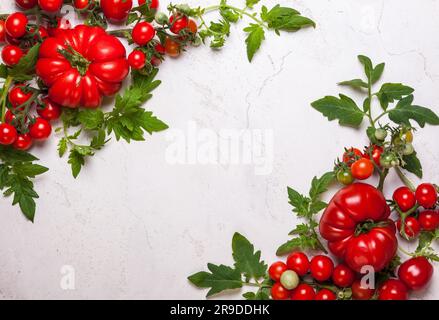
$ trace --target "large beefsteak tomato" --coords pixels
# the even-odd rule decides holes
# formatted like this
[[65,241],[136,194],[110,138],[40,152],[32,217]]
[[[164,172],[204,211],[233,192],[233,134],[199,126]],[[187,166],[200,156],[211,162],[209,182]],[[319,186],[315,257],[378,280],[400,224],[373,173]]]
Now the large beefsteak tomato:
[[374,187],[370,185],[362,183],[356,183],[340,190],[332,199],[322,216],[320,223],[320,232],[323,238],[328,241],[328,246],[331,252],[338,257],[345,260],[346,264],[355,271],[360,272],[363,266],[373,266],[375,273],[386,267],[395,255],[397,248],[396,230],[393,223],[389,220],[390,210],[382,193]]
[[102,28],[79,25],[70,30],[61,30],[53,37],[48,38],[42,43],[36,67],[36,73],[49,88],[49,99],[65,107],[76,108],[80,107],[95,108],[100,105],[103,97],[113,95],[119,91],[123,81],[129,73],[129,66],[126,56],[126,49],[116,37],[107,34]]

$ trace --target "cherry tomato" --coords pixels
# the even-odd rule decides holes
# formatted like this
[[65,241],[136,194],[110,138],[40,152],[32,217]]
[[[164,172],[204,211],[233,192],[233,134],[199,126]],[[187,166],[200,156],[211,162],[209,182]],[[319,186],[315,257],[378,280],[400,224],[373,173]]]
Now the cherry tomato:
[[287,270],[283,272],[280,278],[280,282],[282,286],[288,290],[292,290],[296,288],[299,285],[300,281],[299,277],[296,272],[295,272],[291,270]]
[[[159,0],[151,0],[149,8],[157,10],[159,6]],[[138,0],[139,7],[140,6],[141,6],[146,3],[146,0]]]
[[11,145],[16,141],[17,137],[17,131],[15,127],[7,123],[1,123],[0,126],[0,144],[3,145]]
[[10,36],[6,33],[5,34],[5,39],[7,44],[17,46],[17,48],[20,44],[20,39],[17,39]]
[[162,60],[154,56],[151,59],[151,64],[156,67],[160,66],[162,62]]
[[155,29],[154,28],[150,23],[146,22],[140,22],[133,28],[132,35],[133,41],[140,46],[144,46],[145,45],[153,39],[156,33]]
[[51,37],[53,37],[57,36],[60,30],[67,30],[71,29],[72,26],[69,20],[65,18],[57,17],[56,22],[57,20],[57,23],[55,27],[51,26],[48,28],[48,32]]
[[61,115],[62,110],[60,105],[57,104],[52,101],[47,97],[42,100],[43,104],[43,106],[42,107],[37,109],[37,112],[39,116],[48,121],[54,121],[58,119]]
[[167,37],[165,41],[165,46],[166,54],[170,56],[171,57],[175,58],[179,56],[181,52],[181,48],[179,43],[175,41],[168,37]]
[[350,169],[340,169],[337,173],[337,181],[342,184],[345,185],[349,185],[353,183],[354,181],[354,177],[353,177]]
[[101,8],[106,18],[112,21],[117,22],[122,22],[126,20],[129,14],[129,13],[133,6],[132,0],[101,0]]
[[416,190],[415,194],[418,204],[426,209],[433,208],[436,204],[438,197],[437,191],[434,185],[429,183],[422,183],[424,184],[420,184]]
[[425,210],[419,214],[418,220],[422,230],[428,231],[432,231],[436,230],[439,226],[439,212],[437,211],[429,210]]
[[14,66],[19,63],[19,62],[23,56],[23,52],[19,47],[12,45],[8,45],[3,48],[2,53],[2,59],[5,64],[10,67]]
[[198,31],[198,27],[196,21],[192,19],[189,19],[187,29],[188,27],[188,29],[191,33],[196,34]]
[[28,101],[32,96],[32,92],[25,93],[23,90],[24,86],[22,85],[17,85],[9,92],[8,97],[9,101],[14,109],[22,105]]
[[37,5],[38,1],[39,0],[15,0],[17,6],[21,8],[22,9],[26,10],[34,8]]
[[52,131],[52,127],[48,121],[42,118],[39,117],[35,119],[35,123],[30,126],[29,131],[32,138],[36,140],[43,140],[47,139],[50,135]]
[[339,265],[335,267],[332,276],[333,283],[337,286],[342,288],[349,287],[351,286],[355,279],[355,275],[354,271],[344,264],[339,264]]
[[274,301],[275,300],[285,300],[289,298],[291,293],[291,292],[284,288],[279,282],[275,283],[271,289],[271,295]]
[[359,149],[355,148],[349,148],[343,155],[343,162],[350,166],[356,161],[364,157],[362,153]]
[[315,296],[315,300],[336,300],[336,294],[332,291],[328,289],[324,288],[317,292],[317,293]]
[[166,52],[166,50],[164,46],[159,43],[158,42],[155,46],[155,48],[156,52],[162,55],[164,55]]
[[[38,40],[42,39],[43,41],[44,39],[49,37],[48,29],[47,28],[43,26],[39,26],[38,31],[37,30],[38,34],[37,36],[36,33],[34,39],[38,41]],[[30,31],[30,33],[35,33],[35,29],[33,27]]]
[[386,139],[387,135],[388,135],[387,130],[386,130],[382,128],[378,128],[377,130],[376,128],[375,135],[374,133],[376,139],[380,141],[384,141]]
[[79,10],[83,10],[86,9],[89,5],[90,4],[90,0],[74,0],[74,4],[73,2],[74,9],[75,8]]
[[314,300],[316,295],[315,291],[310,285],[303,283],[298,285],[298,287],[291,292],[291,300]]
[[411,191],[409,187],[404,186],[395,190],[393,194],[393,199],[401,210],[401,211],[406,212],[413,208],[416,204],[416,200],[414,192]]
[[374,165],[373,165],[371,160],[364,158],[363,158],[356,161],[352,164],[351,169],[353,177],[359,180],[364,180],[369,178],[373,174],[374,170]]
[[355,280],[352,285],[351,289],[352,291],[352,295],[353,299],[358,300],[369,300],[373,297],[375,293],[375,289],[370,288],[366,288],[361,285],[361,280]]
[[28,22],[28,18],[24,14],[20,12],[17,12],[12,14],[7,18],[5,23],[6,33],[10,36],[14,38],[20,38],[26,34],[26,29]]
[[294,271],[300,276],[305,276],[308,272],[310,267],[310,263],[308,258],[307,255],[302,252],[295,252],[291,254],[290,254],[287,259],[287,268],[290,270]]
[[381,156],[384,150],[383,149],[381,146],[374,145],[367,148],[366,149],[364,153],[364,157],[370,160],[371,159],[370,154],[372,155],[372,158],[376,165],[381,166],[380,160],[381,158]]
[[287,265],[284,263],[280,261],[279,261],[272,264],[269,269],[269,274],[271,279],[277,282],[280,281],[281,276],[287,269]]
[[[410,239],[416,238],[419,234],[420,230],[420,225],[417,219],[413,217],[410,216],[405,219],[405,226],[404,230],[407,237]],[[397,228],[401,233],[402,231],[402,223],[400,218],[397,222]]]
[[5,123],[12,124],[16,118],[16,116],[9,110],[7,110],[5,114]]
[[385,281],[378,290],[378,299],[381,300],[407,300],[408,298],[408,290],[405,284],[401,281],[397,279],[390,279],[386,281]]
[[57,12],[61,10],[63,4],[63,0],[38,0],[38,4],[42,10],[48,12],[53,13]]
[[4,20],[0,20],[0,43],[2,43],[6,41],[6,37],[5,22]]
[[146,57],[144,53],[142,51],[138,50],[133,50],[128,57],[128,61],[132,69],[139,70],[145,67],[146,61]]
[[174,34],[178,34],[183,30],[187,28],[188,28],[189,20],[186,16],[178,15],[173,15],[169,18],[169,22],[171,26],[170,29]]
[[409,289],[414,290],[419,290],[425,288],[430,281],[432,277],[434,269],[430,262],[424,257],[420,256],[421,257],[415,257],[408,260],[401,264],[398,270],[398,277]]
[[25,133],[27,134],[18,134],[17,138],[13,145],[14,149],[25,151],[31,148],[33,142],[32,139],[32,138],[29,133]]
[[316,280],[322,282],[328,280],[332,275],[334,268],[334,263],[329,257],[321,255],[317,255],[312,258],[310,262],[310,268],[312,277]]

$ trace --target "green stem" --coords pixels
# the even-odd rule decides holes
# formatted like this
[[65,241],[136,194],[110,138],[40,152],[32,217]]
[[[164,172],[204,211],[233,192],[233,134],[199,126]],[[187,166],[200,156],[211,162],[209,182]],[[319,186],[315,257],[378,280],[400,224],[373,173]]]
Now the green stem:
[[6,98],[13,81],[13,78],[9,76],[8,76],[3,87],[3,89],[2,94],[0,98],[1,114],[1,120],[2,124],[5,120],[6,108]]
[[375,127],[375,122],[372,117],[372,110],[371,112],[372,106],[372,91],[371,74],[368,78],[368,94],[369,106],[367,114],[371,125],[373,127]]
[[315,237],[315,238],[317,241],[318,247],[326,254],[328,254],[328,252],[324,246],[321,242],[318,237],[318,235],[315,229],[313,229],[313,233]]
[[384,112],[372,121],[374,121],[374,123],[375,123],[384,116],[390,112],[388,111],[386,111]]
[[394,168],[402,182],[412,191],[414,192],[416,189],[414,185],[405,174],[401,171],[400,167],[396,167]]
[[380,178],[379,183],[377,188],[382,192],[384,187],[384,183],[387,176],[389,172],[389,169],[384,169],[380,174]]
[[400,251],[406,255],[412,257],[414,256],[412,255],[414,254],[410,253],[401,247],[400,246],[398,247],[399,251]]
[[204,8],[204,13],[208,13],[212,11],[216,11],[220,9],[221,8],[229,9],[237,12],[250,18],[260,25],[268,29],[268,27],[265,22],[248,12],[246,10],[247,6],[245,9],[241,9],[236,7],[225,4],[226,5],[215,5]]

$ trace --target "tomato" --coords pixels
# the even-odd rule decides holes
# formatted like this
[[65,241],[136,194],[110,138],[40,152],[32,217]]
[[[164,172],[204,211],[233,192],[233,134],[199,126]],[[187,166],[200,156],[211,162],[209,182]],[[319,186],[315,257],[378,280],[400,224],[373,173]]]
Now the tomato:
[[364,153],[364,157],[370,160],[371,159],[370,155],[372,155],[372,159],[375,163],[376,165],[381,166],[380,160],[381,158],[381,156],[384,150],[381,146],[374,145],[367,148],[366,149]]
[[415,151],[414,146],[410,143],[408,143],[404,145],[403,154],[403,155],[407,156],[413,154]]
[[4,20],[0,20],[0,43],[1,43],[5,42],[6,38],[5,22]]
[[419,290],[425,288],[430,281],[432,277],[434,269],[430,262],[424,257],[420,256],[421,257],[415,257],[408,260],[401,264],[398,270],[398,277],[409,289],[414,290]]
[[151,59],[151,64],[156,67],[160,66],[162,62],[162,60],[154,56]]
[[317,293],[315,296],[315,300],[335,300],[337,299],[336,294],[332,291],[328,289],[324,288],[317,292]]
[[350,169],[340,169],[337,173],[337,181],[342,184],[347,185],[349,185],[353,183],[354,181],[354,177],[353,177],[351,172]]
[[366,288],[361,285],[361,280],[355,280],[352,285],[351,289],[352,291],[352,295],[353,299],[358,300],[371,300],[375,293],[375,289],[370,288]]
[[132,69],[139,70],[145,67],[146,61],[146,57],[144,53],[142,51],[138,50],[133,50],[128,57],[128,61]]
[[343,155],[343,162],[350,166],[356,161],[364,157],[362,153],[359,149],[355,148],[349,148]]
[[412,143],[414,139],[413,134],[414,133],[410,130],[406,130],[401,132],[399,137],[403,142],[408,143]]
[[[38,41],[38,40],[43,39],[44,41],[44,39],[49,37],[48,29],[43,26],[39,26],[38,31],[37,30],[38,34],[39,35],[35,35],[34,39]],[[29,31],[32,33],[35,33],[35,30],[33,28]]]
[[6,33],[10,36],[14,38],[19,38],[23,37],[26,33],[26,29],[28,22],[28,18],[24,14],[20,12],[17,12],[12,14],[6,19],[5,26]]
[[287,265],[284,263],[280,261],[279,261],[272,264],[269,269],[269,274],[271,279],[277,282],[280,281],[281,276],[287,269]]
[[156,33],[155,29],[154,28],[150,23],[146,22],[140,22],[136,24],[137,25],[133,28],[132,35],[133,41],[140,46],[144,46],[145,45],[153,39]]
[[400,165],[400,161],[397,155],[393,152],[386,152],[382,154],[380,159],[380,163],[382,167],[389,169],[393,167],[398,166]]
[[82,10],[86,9],[89,5],[90,4],[90,0],[74,0],[73,4],[74,8],[79,9],[77,10]]
[[190,32],[194,34],[196,34],[198,31],[198,27],[196,21],[192,19],[189,19],[188,25],[187,27]]
[[48,32],[51,37],[54,37],[58,35],[58,33],[62,33],[64,29],[65,30],[68,30],[72,28],[72,26],[69,20],[64,18],[58,17],[57,16],[56,21],[57,22],[56,26],[51,26],[48,28]]
[[48,121],[42,118],[38,117],[37,119],[36,117],[34,124],[30,125],[29,132],[32,138],[36,140],[43,140],[47,139],[50,135],[52,131],[52,127]]
[[408,290],[405,284],[401,281],[397,279],[390,279],[386,281],[385,281],[378,290],[378,300],[407,300],[408,298]]
[[18,134],[17,138],[13,145],[14,148],[18,150],[24,151],[29,150],[33,143],[32,138],[30,135],[31,134],[25,133],[27,134]]
[[38,1],[39,0],[15,0],[17,6],[21,8],[22,9],[26,10],[34,8],[37,5]]
[[[343,259],[348,266],[356,272],[360,272],[362,267],[366,265],[371,265],[377,273],[382,270],[391,261],[395,254],[397,249],[397,239],[395,235],[396,230],[394,224],[388,220],[390,213],[390,209],[382,193],[377,189],[370,185],[362,183],[355,183],[342,189],[335,194],[325,210],[321,218],[319,228],[321,236],[328,241],[328,247],[333,254],[339,258]],[[374,221],[376,225],[371,225],[369,221]]]
[[339,265],[335,267],[333,273],[332,277],[333,283],[337,286],[342,288],[349,287],[351,286],[355,279],[355,274],[349,267],[344,264],[339,264]]
[[376,128],[375,135],[374,133],[376,139],[380,141],[384,141],[386,138],[388,134],[386,130],[382,128],[378,128],[377,130]]
[[[405,226],[404,230],[407,237],[410,239],[416,238],[419,234],[420,230],[420,225],[417,219],[413,217],[410,216],[405,219]],[[402,233],[401,219],[400,218],[397,222],[397,229]]]
[[2,55],[2,59],[5,64],[10,67],[14,66],[19,63],[19,62],[23,56],[24,55],[22,50],[18,47],[13,45],[8,45],[3,48],[1,55]]
[[164,46],[159,43],[158,42],[155,46],[155,48],[156,52],[162,55],[164,55],[166,52],[166,50]]
[[121,22],[125,21],[128,17],[129,13],[133,6],[132,0],[101,0],[101,8],[106,18],[112,21],[117,22]]
[[275,300],[285,300],[289,298],[291,293],[286,289],[279,283],[278,282],[274,284],[271,289],[271,295],[274,301]]
[[[36,73],[49,88],[49,95],[50,100],[64,107],[76,108],[80,107],[95,108],[101,104],[103,96],[111,96],[120,90],[122,82],[127,76],[129,72],[129,65],[126,59],[126,49],[116,37],[108,35],[102,28],[79,25],[73,29],[61,31],[56,37],[48,38],[42,43],[36,68]],[[60,50],[68,50],[69,46],[75,50],[75,63],[73,63],[62,54]]]
[[23,90],[24,86],[22,85],[17,85],[9,92],[8,97],[9,101],[14,109],[22,105],[28,101],[33,96],[32,92],[25,93]]
[[[157,10],[159,6],[159,0],[151,0],[149,8]],[[141,6],[145,4],[146,2],[146,0],[138,0],[138,5]]]
[[7,110],[5,114],[5,123],[11,124],[16,120],[16,116],[9,110]]
[[167,37],[165,41],[165,48],[166,54],[170,56],[175,58],[179,56],[181,52],[181,48],[179,43],[173,40],[169,37]]
[[42,100],[43,104],[43,106],[42,107],[37,109],[37,111],[38,115],[46,120],[50,121],[54,121],[58,119],[61,115],[62,110],[60,106],[52,101],[48,98],[47,97]]
[[422,230],[428,231],[432,231],[436,230],[439,226],[439,212],[437,211],[429,210],[425,210],[419,214],[418,220]]
[[178,34],[183,30],[187,28],[188,28],[189,20],[186,16],[182,15],[172,15],[169,19],[169,24],[171,25],[170,29],[174,34]]
[[298,285],[296,289],[294,289],[291,293],[291,300],[314,300],[316,295],[315,291],[310,285],[303,283]]
[[321,255],[317,255],[312,258],[310,262],[310,266],[311,276],[316,280],[322,282],[328,280],[332,275],[334,268],[334,263],[329,257]]
[[62,7],[63,3],[63,0],[38,0],[38,4],[43,11],[54,13],[60,11]]
[[416,204],[416,200],[414,192],[411,191],[409,187],[404,186],[395,190],[393,194],[393,199],[398,206],[401,210],[401,211],[406,212],[413,208]]
[[363,158],[356,161],[352,164],[351,169],[353,177],[359,180],[364,180],[369,178],[373,174],[374,170],[374,166],[371,160],[364,158]]
[[287,270],[283,272],[280,278],[280,282],[282,286],[288,290],[292,290],[296,288],[299,285],[300,281],[299,277],[296,272],[295,272],[291,270]]
[[429,183],[423,183],[418,186],[415,193],[416,199],[419,205],[427,209],[435,207],[436,203],[438,199],[437,191],[434,185]]
[[310,265],[309,259],[308,259],[307,255],[302,252],[294,252],[289,255],[287,259],[287,268],[290,270],[294,271],[300,276],[304,276],[308,273]]
[[17,137],[17,131],[15,127],[7,123],[0,123],[0,145],[11,145],[16,141]]

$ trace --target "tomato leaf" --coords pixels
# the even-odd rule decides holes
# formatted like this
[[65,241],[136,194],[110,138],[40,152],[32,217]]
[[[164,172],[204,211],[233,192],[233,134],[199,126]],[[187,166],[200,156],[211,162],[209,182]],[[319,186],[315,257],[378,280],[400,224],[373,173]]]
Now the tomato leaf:
[[78,119],[84,128],[90,130],[96,130],[100,128],[101,128],[104,123],[104,115],[103,111],[99,109],[95,110],[85,109],[86,110],[81,110],[78,115]]
[[19,63],[9,70],[8,75],[14,78],[14,80],[18,82],[22,82],[27,81],[33,79],[35,68],[39,54],[40,44],[36,44],[36,45],[29,49],[28,53],[22,58]]
[[246,0],[246,7],[251,8],[255,7],[253,6],[259,3],[261,1],[259,0]]
[[361,89],[368,88],[368,84],[362,80],[360,79],[352,79],[354,80],[345,81],[338,83],[338,85],[347,86],[348,86],[355,89]]
[[398,124],[405,124],[411,127],[410,120],[414,120],[418,123],[420,127],[424,127],[426,123],[427,124],[434,125],[439,125],[439,117],[431,110],[427,108],[419,106],[414,105],[410,104],[414,97],[410,95],[406,98],[402,100],[397,104],[395,108],[389,111],[389,119]]
[[251,25],[244,29],[244,31],[248,33],[248,35],[246,39],[248,60],[251,62],[256,52],[259,50],[262,43],[265,39],[265,32],[263,28],[263,27],[258,24],[249,24]]
[[326,173],[319,178],[318,177],[314,177],[312,181],[311,188],[309,192],[310,197],[312,201],[313,202],[317,200],[320,195],[327,191],[331,183],[334,181],[335,177],[334,172],[331,171]]
[[414,89],[408,86],[406,86],[400,83],[386,83],[382,85],[382,86],[379,92],[376,94],[380,102],[381,106],[383,110],[387,110],[389,104],[394,102],[396,100],[400,100],[404,97],[411,95],[414,91]]
[[403,167],[404,169],[414,174],[421,179],[422,179],[423,175],[423,170],[422,165],[418,157],[416,152],[415,152],[410,155],[404,156],[403,157],[404,164]]
[[277,31],[281,30],[286,31],[297,31],[304,27],[312,26],[315,27],[315,23],[310,19],[306,17],[300,15],[300,12],[292,8],[286,7],[281,7],[280,5],[276,5],[271,9],[269,11],[267,7],[263,6],[261,10],[261,16],[262,20],[268,24],[268,27]]
[[238,233],[235,233],[232,241],[233,257],[235,261],[235,268],[241,272],[248,279],[257,279],[264,276],[267,271],[267,266],[264,261],[261,260],[261,251],[255,251],[254,247],[245,237]]

